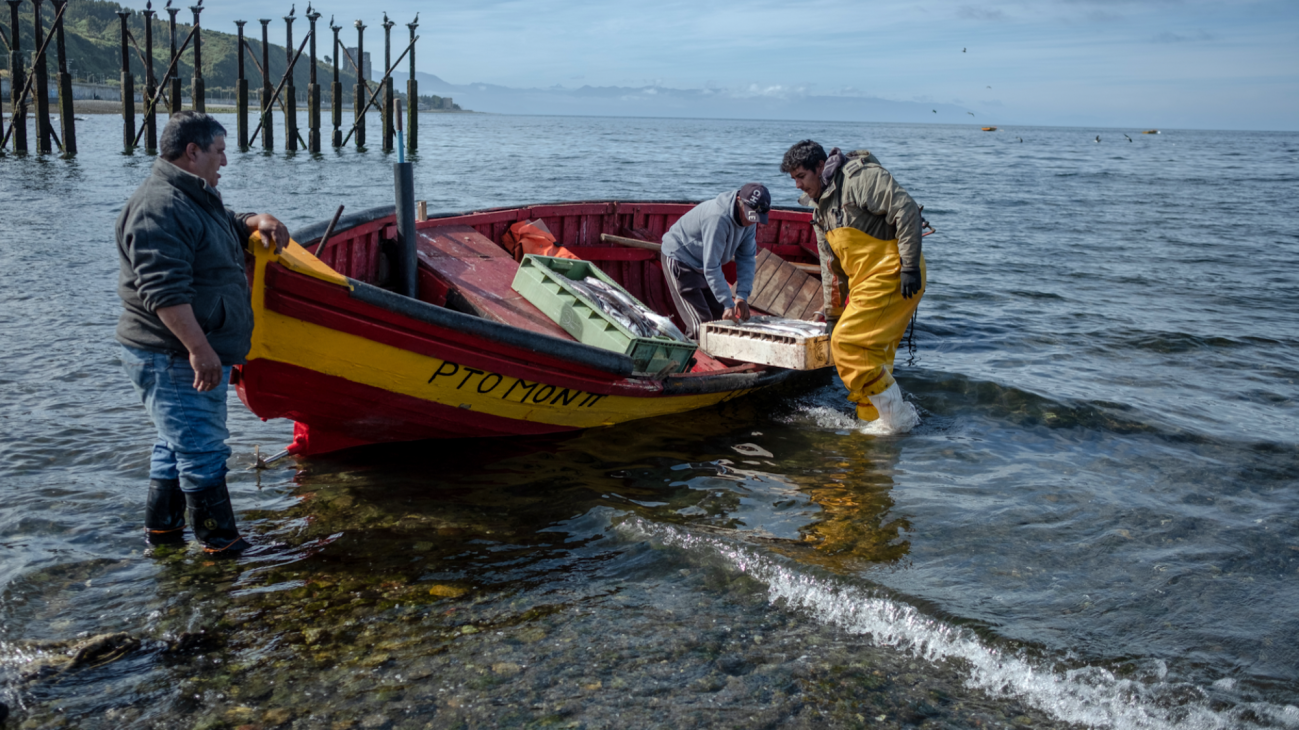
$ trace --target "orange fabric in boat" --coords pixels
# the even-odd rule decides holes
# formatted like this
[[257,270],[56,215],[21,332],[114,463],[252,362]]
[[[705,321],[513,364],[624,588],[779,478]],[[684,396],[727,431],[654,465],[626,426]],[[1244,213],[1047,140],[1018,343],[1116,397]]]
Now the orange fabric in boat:
[[563,247],[556,245],[556,240],[541,219],[531,221],[521,221],[511,225],[504,238],[505,245],[514,256],[516,261],[521,261],[524,255],[530,254],[579,260],[579,257],[573,254]]
[[511,287],[519,266],[505,250],[470,226],[442,226],[418,230],[417,251],[419,262],[419,296],[421,300],[476,314],[481,317],[527,330],[569,340],[575,339]]

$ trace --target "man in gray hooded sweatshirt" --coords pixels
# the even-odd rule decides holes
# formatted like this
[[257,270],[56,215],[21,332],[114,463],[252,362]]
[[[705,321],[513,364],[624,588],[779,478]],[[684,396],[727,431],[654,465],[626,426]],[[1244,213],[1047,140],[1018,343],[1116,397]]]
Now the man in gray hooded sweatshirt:
[[[696,206],[680,218],[663,237],[661,255],[666,279],[676,307],[685,325],[685,335],[696,340],[702,323],[719,319],[745,320],[749,318],[748,300],[753,284],[756,255],[756,224],[767,222],[772,199],[764,185],[749,182],[738,191],[723,193]],[[722,271],[722,266],[734,260],[736,264],[736,284],[734,297]]]
[[147,540],[154,545],[183,543],[186,507],[196,537],[208,553],[235,554],[250,546],[238,533],[225,479],[230,448],[226,445],[226,399],[231,366],[243,363],[250,347],[253,318],[243,256],[252,233],[260,233],[262,245],[279,249],[290,241],[286,226],[269,214],[238,214],[225,207],[216,186],[225,163],[225,129],[213,118],[200,112],[186,111],[172,115],[162,134],[159,157],[149,176],[126,203],[115,225],[120,267],[118,292],[125,306],[116,331],[123,363],[159,434],[152,453],[145,521]]

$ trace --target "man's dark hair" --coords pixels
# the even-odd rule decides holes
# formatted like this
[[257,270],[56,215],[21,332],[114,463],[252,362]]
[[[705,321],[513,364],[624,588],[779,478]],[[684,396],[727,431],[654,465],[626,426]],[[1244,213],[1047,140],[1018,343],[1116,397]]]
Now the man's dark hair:
[[802,168],[815,172],[819,163],[828,159],[827,153],[821,145],[812,140],[808,139],[799,142],[790,147],[784,155],[780,168],[781,172],[788,174]]
[[168,161],[174,161],[182,156],[190,143],[197,144],[204,152],[209,151],[216,137],[226,136],[226,130],[216,119],[206,113],[190,110],[185,110],[172,115],[164,128],[159,144],[161,157]]

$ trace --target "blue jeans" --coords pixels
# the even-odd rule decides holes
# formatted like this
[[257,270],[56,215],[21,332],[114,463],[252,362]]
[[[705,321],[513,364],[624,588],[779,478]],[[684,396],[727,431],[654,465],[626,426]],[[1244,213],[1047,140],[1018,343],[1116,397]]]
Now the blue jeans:
[[158,438],[152,450],[150,473],[152,479],[179,479],[182,491],[195,492],[223,483],[227,470],[226,462],[232,452],[225,442],[229,435],[227,427],[227,396],[230,368],[225,366],[220,384],[211,391],[199,392],[193,387],[194,373],[187,356],[143,350],[122,345],[122,362],[158,432]]

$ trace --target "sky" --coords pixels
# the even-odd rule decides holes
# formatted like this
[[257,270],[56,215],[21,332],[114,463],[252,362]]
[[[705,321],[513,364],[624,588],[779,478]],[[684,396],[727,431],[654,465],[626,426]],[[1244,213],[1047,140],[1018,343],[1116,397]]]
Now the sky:
[[[1299,130],[1299,0],[990,0],[982,2],[955,0],[657,0],[647,3],[576,0],[477,0],[467,3],[380,0],[358,13],[355,5],[337,4],[344,39],[354,45],[353,20],[363,19],[374,67],[382,66],[382,11],[398,22],[393,39],[409,37],[404,25],[420,12],[417,68],[459,87],[457,101],[472,98],[473,83],[544,91],[560,101],[579,87],[623,87],[653,94],[655,89],[700,91],[667,108],[672,116],[690,116],[693,103],[708,117],[726,110],[717,100],[734,100],[738,115],[835,120],[841,116],[906,111],[921,122],[1217,129]],[[265,2],[214,0],[203,16],[205,26],[223,29],[235,19],[265,17]],[[504,107],[484,111],[511,111],[507,93],[481,102]],[[327,17],[336,9],[325,0],[316,9]],[[604,106],[573,107],[580,113]],[[283,23],[271,26],[283,38]]]

